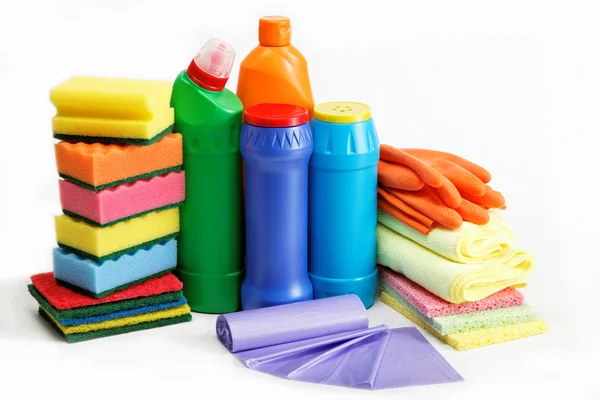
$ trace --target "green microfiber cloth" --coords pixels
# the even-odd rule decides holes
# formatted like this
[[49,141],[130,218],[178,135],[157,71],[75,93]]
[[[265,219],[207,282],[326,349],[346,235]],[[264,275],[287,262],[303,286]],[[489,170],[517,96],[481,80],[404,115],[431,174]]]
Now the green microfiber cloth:
[[173,131],[174,125],[171,125],[150,139],[121,138],[113,137],[99,137],[95,136],[73,135],[68,134],[54,133],[53,137],[60,140],[71,142],[100,143],[105,144],[121,144],[144,145],[149,145],[154,143]]
[[174,272],[175,268],[171,268],[152,275],[147,276],[141,279],[136,280],[123,285],[118,286],[112,289],[99,293],[94,293],[78,287],[62,280],[56,279],[57,283],[75,292],[80,293],[89,297],[97,298],[101,298],[116,292],[130,287],[157,277],[165,275]]
[[153,171],[148,173],[130,177],[120,180],[108,183],[102,185],[94,186],[82,181],[65,174],[59,173],[60,177],[69,181],[83,188],[92,190],[96,192],[123,184],[132,182],[138,180],[148,179],[156,176],[161,175],[180,170],[182,169],[182,165],[180,165]]
[[135,246],[130,247],[110,254],[105,255],[101,257],[96,256],[59,242],[57,244],[59,247],[71,253],[77,254],[82,257],[94,260],[98,262],[103,262],[107,260],[114,259],[126,254],[135,252],[140,249],[149,248],[155,245],[172,239],[178,237],[179,231],[171,234],[148,241]]
[[384,282],[380,281],[380,285],[382,290],[411,311],[436,331],[442,335],[447,335],[517,324],[533,321],[537,319],[537,315],[531,307],[524,305],[507,308],[502,308],[477,312],[436,317],[431,318],[424,315],[408,301],[392,288]]
[[81,318],[112,313],[123,310],[154,305],[162,303],[176,301],[184,294],[181,290],[173,292],[168,292],[153,296],[143,297],[102,304],[93,306],[89,306],[63,310],[59,310],[50,304],[41,293],[37,290],[33,284],[29,284],[27,287],[33,298],[50,314],[57,320]]
[[82,216],[64,209],[62,209],[63,213],[68,216],[73,218],[81,220],[91,225],[96,226],[102,228],[114,225],[118,223],[139,217],[153,212],[166,210],[168,209],[180,207],[184,204],[184,202],[176,203],[152,209],[139,213],[131,215],[127,217],[112,221],[108,223],[104,224],[100,224],[95,221]]
[[191,321],[192,317],[190,314],[148,322],[108,329],[99,330],[73,334],[64,334],[47,313],[41,308],[37,309],[41,316],[69,343],[74,343],[94,339],[122,334],[132,332],[148,329],[161,327]]

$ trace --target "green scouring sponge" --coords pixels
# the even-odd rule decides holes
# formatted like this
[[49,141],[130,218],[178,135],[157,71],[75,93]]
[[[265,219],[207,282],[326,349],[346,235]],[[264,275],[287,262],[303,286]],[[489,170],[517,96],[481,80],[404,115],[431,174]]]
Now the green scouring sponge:
[[103,316],[109,315],[128,310],[133,310],[152,307],[167,303],[179,301],[183,296],[182,291],[168,292],[153,296],[143,297],[114,302],[72,309],[60,310],[51,305],[44,296],[36,289],[34,285],[31,284],[27,286],[30,293],[40,305],[55,319],[65,325],[65,321]]
[[191,321],[192,318],[190,313],[174,317],[145,322],[132,325],[128,325],[106,329],[76,333],[67,334],[55,320],[40,307],[38,311],[43,318],[50,323],[57,332],[69,343],[74,343],[94,339],[122,334],[127,333],[166,326]]

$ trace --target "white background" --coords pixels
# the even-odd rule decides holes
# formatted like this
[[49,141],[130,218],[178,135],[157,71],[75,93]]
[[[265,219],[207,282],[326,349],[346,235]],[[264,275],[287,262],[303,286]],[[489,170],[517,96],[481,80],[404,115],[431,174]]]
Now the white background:
[[[600,398],[598,379],[598,231],[598,147],[600,100],[600,11],[598,4],[575,1],[276,1],[152,1],[148,0],[28,1],[0,1],[0,308],[0,398],[122,398],[329,399],[333,398],[470,399],[540,398],[545,395],[584,399]],[[460,353],[425,335],[466,379],[463,383],[370,392],[286,381],[246,369],[217,342],[214,333],[215,316],[195,314],[191,323],[75,344],[64,344],[36,314],[36,304],[25,289],[31,274],[51,270],[50,255],[54,244],[53,215],[60,212],[50,121],[54,110],[48,99],[49,88],[76,74],[173,80],[211,35],[232,43],[238,54],[228,87],[235,91],[239,62],[257,43],[257,25],[260,15],[283,14],[292,18],[294,43],[308,59],[315,101],[352,100],[370,104],[382,142],[404,147],[431,148],[453,152],[483,165],[493,173],[492,186],[505,194],[508,206],[505,216],[517,237],[539,260],[524,296],[551,327],[547,335]],[[408,326],[412,323],[379,302],[369,312],[372,325]]]

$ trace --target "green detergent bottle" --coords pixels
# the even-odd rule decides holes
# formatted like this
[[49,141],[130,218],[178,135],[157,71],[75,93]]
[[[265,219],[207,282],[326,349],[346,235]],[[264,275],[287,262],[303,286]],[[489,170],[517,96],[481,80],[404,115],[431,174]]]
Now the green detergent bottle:
[[171,101],[171,105],[175,110],[175,130],[183,135],[183,167],[185,171],[186,199],[181,211],[181,224],[178,242],[178,263],[176,274],[183,283],[183,291],[192,311],[204,313],[225,313],[237,311],[240,304],[240,288],[243,277],[242,163],[239,148],[239,140],[243,116],[243,105],[236,95],[225,88],[236,54],[229,44],[212,38],[200,50],[187,69],[181,72],[174,82]]

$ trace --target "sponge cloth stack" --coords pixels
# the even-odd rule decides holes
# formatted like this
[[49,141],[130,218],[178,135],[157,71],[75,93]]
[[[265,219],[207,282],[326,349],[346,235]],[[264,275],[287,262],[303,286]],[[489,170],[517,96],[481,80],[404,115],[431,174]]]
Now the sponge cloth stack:
[[55,145],[59,182],[60,198],[63,214],[54,218],[58,247],[53,250],[53,271],[32,276],[28,290],[38,304],[40,315],[69,343],[191,321],[191,311],[182,292],[182,284],[171,272],[177,265],[177,237],[179,230],[179,207],[185,199],[185,176],[181,169],[183,156],[181,135],[173,133],[174,113],[170,107],[171,83],[163,82],[102,78],[75,77],[53,88],[50,97],[58,112],[52,122],[55,138],[64,140]]
[[458,304],[447,302],[431,293],[399,274],[380,267],[380,287],[382,291],[381,298],[382,302],[388,305],[422,328],[457,350],[466,350],[519,339],[547,332],[547,324],[538,317],[535,311],[524,303],[523,295],[515,289],[508,288],[493,295],[478,301]]
[[64,213],[54,219],[58,246],[53,253],[54,275],[59,283],[93,297],[101,297],[171,271],[176,267],[177,237],[179,230],[179,207],[185,198],[185,178],[182,169],[182,135],[171,133],[175,114],[169,104],[171,93],[171,82],[106,78],[74,77],[53,88],[49,96],[58,113],[52,120],[54,137],[64,140],[55,145],[61,204]]
[[28,289],[33,298],[38,302],[40,315],[53,326],[56,331],[69,343],[77,342],[190,321],[191,317],[190,309],[182,292],[182,283],[172,274],[167,274],[99,299],[91,298],[69,289],[58,284],[51,272],[31,276],[32,284],[28,285]]

